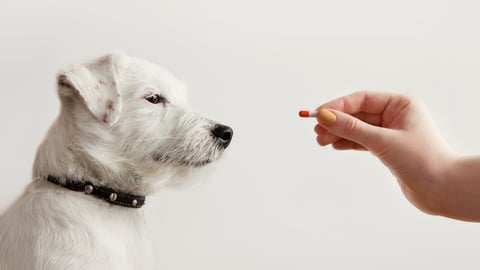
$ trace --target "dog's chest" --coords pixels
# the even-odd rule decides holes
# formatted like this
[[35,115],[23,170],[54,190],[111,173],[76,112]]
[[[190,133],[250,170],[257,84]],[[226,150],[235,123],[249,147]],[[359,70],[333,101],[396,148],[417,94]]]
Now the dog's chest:
[[[55,192],[28,192],[1,218],[0,227],[8,228],[8,233],[0,237],[1,243],[10,243],[10,250],[5,252],[4,262],[13,269],[77,269],[70,266],[83,266],[79,269],[151,269],[151,253],[142,209],[131,209],[110,205],[94,198],[86,198],[84,194],[67,191],[57,191]],[[19,254],[30,254],[27,259]],[[17,239],[22,239],[25,244],[19,243]]]
[[98,219],[90,225],[90,236],[95,239],[97,250],[97,254],[104,254],[105,262],[112,269],[150,269],[149,265],[151,258],[150,244],[147,235],[143,219],[136,215],[133,217],[128,216],[111,217],[111,213],[96,218]]
[[[150,269],[151,254],[150,245],[147,235],[144,217],[142,209],[132,209],[116,206],[94,201],[95,206],[82,208],[82,212],[76,221],[79,226],[84,226],[91,244],[84,246],[84,248],[89,249],[96,259],[92,262],[101,266],[101,269]],[[81,253],[86,250],[80,250]]]

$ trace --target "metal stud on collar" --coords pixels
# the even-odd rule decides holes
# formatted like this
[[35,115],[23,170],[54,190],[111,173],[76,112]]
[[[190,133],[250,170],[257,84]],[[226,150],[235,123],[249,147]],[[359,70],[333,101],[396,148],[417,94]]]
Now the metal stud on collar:
[[117,200],[117,194],[115,193],[111,193],[109,197],[109,200],[112,201],[112,202]]
[[84,192],[88,194],[91,194],[92,193],[94,188],[93,187],[92,185],[86,185],[84,189]]

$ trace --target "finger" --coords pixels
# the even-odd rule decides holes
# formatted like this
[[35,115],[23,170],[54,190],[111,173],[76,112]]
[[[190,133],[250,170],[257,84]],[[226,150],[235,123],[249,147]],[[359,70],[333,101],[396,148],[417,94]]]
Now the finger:
[[392,105],[396,106],[401,106],[404,104],[408,104],[409,100],[408,98],[402,95],[383,92],[361,91],[360,92],[356,92],[346,96],[342,97],[321,105],[318,109],[325,108],[329,108],[344,112],[348,114],[354,114],[362,112],[370,114],[382,114],[386,109],[388,107]]
[[318,135],[316,139],[318,144],[321,146],[324,146],[332,144],[341,139],[337,136],[333,134],[329,133],[322,135]]
[[341,139],[341,138],[327,130],[327,129],[323,127],[319,124],[318,123],[315,127],[315,131],[317,134],[317,141],[320,145],[324,146],[330,144],[331,144]]
[[[320,137],[316,140],[322,145],[324,145],[331,144],[341,139],[341,138],[334,134],[329,131],[321,125],[317,124],[314,129],[317,134]],[[382,122],[382,120],[381,116],[373,114],[359,113],[354,115],[352,115],[356,118],[363,121],[376,126],[381,126]]]
[[337,150],[358,150],[365,151],[367,150],[364,146],[346,139],[340,139],[333,143],[332,142],[332,147]]
[[317,124],[315,127],[315,131],[318,136],[317,137],[317,141],[319,145],[323,146],[331,144],[340,139],[339,137],[334,134],[330,132],[326,129],[320,125]]
[[321,109],[317,115],[317,120],[321,126],[330,132],[341,138],[346,139],[360,145],[368,149],[377,149],[385,143],[389,134],[388,130],[377,126],[371,125],[344,112],[331,110]]
[[383,116],[379,114],[369,114],[371,113],[359,112],[361,113],[352,114],[352,116],[372,125],[378,126],[382,126],[383,122]]

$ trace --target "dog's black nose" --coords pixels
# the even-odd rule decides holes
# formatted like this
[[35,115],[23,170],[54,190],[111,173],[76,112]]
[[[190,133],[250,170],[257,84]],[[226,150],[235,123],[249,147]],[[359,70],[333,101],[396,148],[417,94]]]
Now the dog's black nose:
[[233,132],[232,128],[229,127],[224,125],[218,124],[216,124],[212,130],[212,133],[221,145],[226,148],[230,143],[233,136]]

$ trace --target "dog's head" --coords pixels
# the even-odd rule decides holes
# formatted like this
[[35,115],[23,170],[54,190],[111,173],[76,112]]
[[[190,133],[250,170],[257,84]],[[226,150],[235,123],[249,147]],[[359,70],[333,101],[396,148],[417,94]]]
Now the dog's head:
[[59,95],[62,101],[62,115],[71,122],[68,126],[76,131],[70,143],[76,145],[68,151],[78,151],[88,167],[96,168],[95,174],[103,175],[102,171],[115,175],[115,171],[122,171],[123,174],[132,173],[147,181],[160,177],[166,177],[177,180],[192,169],[204,166],[218,159],[231,140],[233,133],[232,129],[193,112],[189,109],[186,90],[183,84],[165,69],[144,60],[127,56],[123,53],[113,53],[88,64],[76,65],[60,73],[57,78]]

